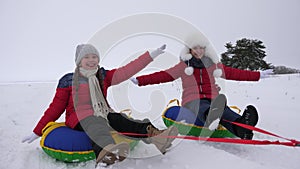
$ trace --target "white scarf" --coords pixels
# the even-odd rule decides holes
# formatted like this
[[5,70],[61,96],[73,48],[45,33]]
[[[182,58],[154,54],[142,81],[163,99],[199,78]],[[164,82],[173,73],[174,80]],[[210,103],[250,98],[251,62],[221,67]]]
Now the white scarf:
[[101,89],[99,83],[98,78],[97,80],[96,74],[98,70],[98,68],[94,70],[86,70],[82,68],[80,68],[80,72],[84,77],[88,78],[88,82],[89,86],[91,100],[92,102],[92,106],[94,111],[94,115],[98,117],[99,116],[100,116],[106,119],[109,112],[113,110],[108,106]]

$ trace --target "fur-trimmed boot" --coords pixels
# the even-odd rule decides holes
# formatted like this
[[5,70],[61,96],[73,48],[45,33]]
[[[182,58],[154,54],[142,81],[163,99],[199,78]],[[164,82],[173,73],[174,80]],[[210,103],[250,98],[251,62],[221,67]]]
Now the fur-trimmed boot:
[[[165,154],[168,148],[171,147],[172,143],[173,142],[175,138],[171,136],[177,136],[178,134],[178,129],[174,126],[172,126],[167,129],[163,130],[159,130],[152,125],[150,125],[152,124],[148,125],[146,129],[149,136],[147,139],[147,140],[149,143],[153,143],[158,149],[162,154]],[[172,137],[169,137],[170,136]]]
[[[242,116],[236,120],[236,122],[249,125],[251,126],[255,126],[257,124],[258,120],[258,115],[257,111],[255,107],[251,105],[248,105],[244,111]],[[252,140],[253,136],[253,131],[248,129],[242,128],[244,127],[235,126],[234,128],[236,136],[240,137],[241,139],[245,139]]]
[[128,143],[122,142],[123,143],[114,144],[110,144],[104,147],[98,155],[97,159],[96,160],[96,167],[99,163],[100,164],[103,166],[107,166],[115,163],[116,162],[120,162],[124,160],[128,156],[130,147]]

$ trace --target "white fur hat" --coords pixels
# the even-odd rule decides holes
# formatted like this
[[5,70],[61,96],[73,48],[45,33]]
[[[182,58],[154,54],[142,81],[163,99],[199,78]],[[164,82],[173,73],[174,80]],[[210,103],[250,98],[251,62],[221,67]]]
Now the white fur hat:
[[[185,43],[186,43],[185,47],[181,50],[180,57],[181,60],[184,61],[188,61],[193,57],[190,52],[190,49],[197,46],[205,47],[205,56],[210,58],[215,64],[219,63],[219,58],[215,50],[206,37],[202,34],[198,33],[199,34],[192,34],[186,38]],[[188,75],[192,75],[193,74],[194,68],[188,65],[189,66],[185,69],[185,73]],[[216,69],[213,73],[214,77],[220,77],[222,74],[222,70],[218,68],[216,68]]]

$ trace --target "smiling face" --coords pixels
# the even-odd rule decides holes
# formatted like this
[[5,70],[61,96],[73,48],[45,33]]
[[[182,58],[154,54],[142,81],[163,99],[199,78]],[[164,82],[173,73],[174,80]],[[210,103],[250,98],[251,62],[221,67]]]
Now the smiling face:
[[191,49],[191,53],[195,58],[200,59],[204,56],[205,52],[205,47],[202,47],[198,45],[199,46],[196,46]]
[[81,67],[86,70],[93,70],[97,68],[99,63],[99,57],[95,54],[87,54],[81,59],[80,66]]

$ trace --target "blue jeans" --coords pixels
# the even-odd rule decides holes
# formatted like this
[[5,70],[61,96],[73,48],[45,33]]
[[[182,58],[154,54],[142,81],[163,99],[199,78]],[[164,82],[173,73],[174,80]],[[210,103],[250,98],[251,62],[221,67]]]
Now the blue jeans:
[[[189,102],[183,106],[189,109],[196,114],[198,119],[204,124],[206,120],[207,114],[208,114],[211,103],[211,100],[207,99],[198,99]],[[232,124],[224,121],[223,119],[230,121],[234,121],[241,117],[240,115],[236,113],[227,106],[226,106],[224,110],[223,114],[221,118],[220,124],[222,125],[228,130],[234,134],[235,134],[235,131]]]

